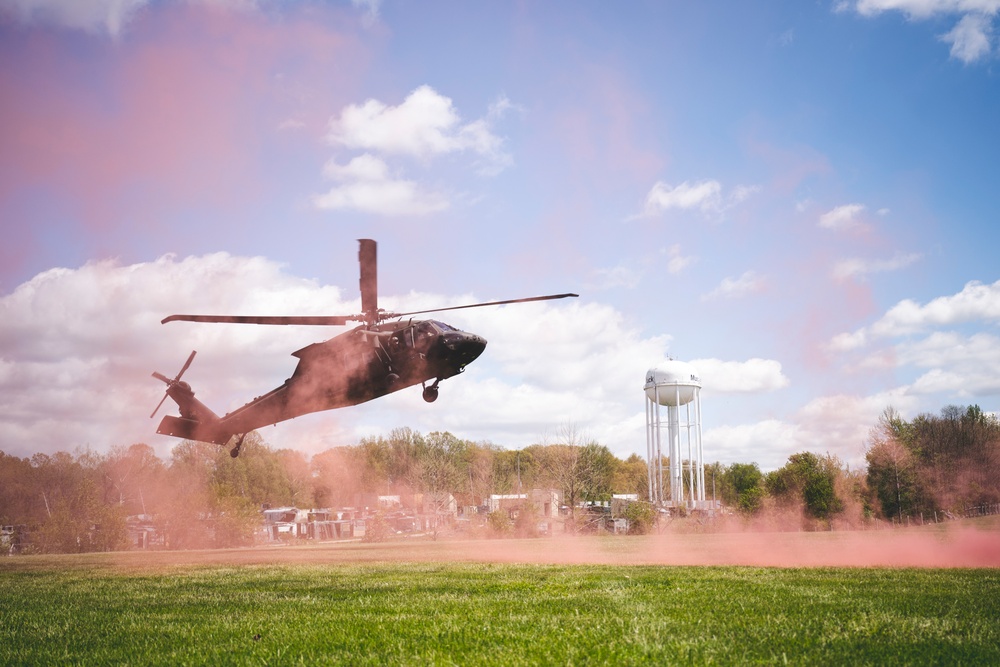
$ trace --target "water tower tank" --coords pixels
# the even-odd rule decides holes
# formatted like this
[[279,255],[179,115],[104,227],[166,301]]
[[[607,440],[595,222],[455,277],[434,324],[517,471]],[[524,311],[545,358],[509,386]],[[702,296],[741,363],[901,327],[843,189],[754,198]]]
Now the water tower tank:
[[675,406],[684,405],[691,402],[695,395],[695,389],[701,387],[700,378],[692,365],[685,362],[674,360],[669,360],[656,367],[647,371],[644,390],[649,400],[664,406]]

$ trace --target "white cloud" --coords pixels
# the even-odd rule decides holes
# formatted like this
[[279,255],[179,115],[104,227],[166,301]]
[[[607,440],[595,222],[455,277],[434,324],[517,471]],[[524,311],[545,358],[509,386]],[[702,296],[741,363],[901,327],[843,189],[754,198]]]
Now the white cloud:
[[645,215],[652,215],[672,209],[686,209],[699,208],[705,211],[719,208],[721,198],[721,186],[718,181],[709,180],[691,184],[686,181],[676,186],[672,186],[662,181],[657,181],[647,195],[644,209]]
[[702,381],[702,385],[706,392],[715,393],[751,393],[773,391],[786,387],[790,384],[788,377],[783,374],[781,363],[775,360],[753,358],[743,362],[712,359],[696,359],[689,362],[697,369]]
[[[912,20],[925,20],[940,16],[958,16],[959,20],[949,32],[939,36],[941,40],[951,45],[950,56],[968,64],[986,58],[993,51],[992,36],[993,29],[992,24],[994,18],[1000,10],[1000,0],[857,0],[855,7],[857,12],[864,16],[873,16],[884,12],[897,11],[902,13]],[[844,9],[849,4],[841,2],[837,7],[838,11]]]
[[113,37],[119,36],[136,13],[150,2],[147,0],[0,0],[0,14],[12,14],[24,23],[39,23],[94,33],[106,33]]
[[674,275],[681,273],[685,269],[697,261],[697,257],[691,256],[683,256],[681,253],[681,248],[679,244],[673,244],[667,250],[667,270],[669,274]]
[[954,332],[935,332],[917,341],[904,341],[893,349],[893,360],[897,366],[929,369],[914,382],[911,388],[914,393],[925,394],[942,392],[961,397],[1000,394],[1000,337],[982,332],[967,336]]
[[812,400],[787,418],[767,418],[740,424],[729,424],[707,427],[702,435],[706,460],[719,460],[724,463],[739,462],[757,462],[764,471],[780,468],[792,454],[805,451],[835,455],[854,469],[865,466],[864,454],[870,430],[886,407],[892,406],[903,414],[911,414],[919,407],[918,398],[905,388],[898,388],[866,396],[842,394],[823,396]]
[[818,223],[820,227],[837,231],[841,231],[863,227],[864,225],[859,219],[860,214],[867,208],[861,204],[854,203],[836,207],[820,216]]
[[913,411],[918,405],[918,398],[902,387],[865,396],[842,394],[820,397],[811,401],[797,411],[793,419],[794,423],[801,425],[799,451],[828,452],[839,457],[853,467],[864,465],[864,453],[870,430],[887,407],[891,406],[905,414]]
[[840,280],[851,278],[863,279],[868,274],[894,271],[904,268],[921,259],[922,255],[918,253],[898,253],[891,258],[882,260],[876,259],[850,258],[837,262],[833,269],[832,274],[835,279]]
[[706,429],[702,439],[706,460],[717,461],[727,464],[735,462],[756,462],[762,470],[767,471],[779,468],[787,461],[788,456],[801,450],[800,428],[796,425],[775,419],[765,419],[760,421],[746,424],[718,426]]
[[945,326],[972,321],[1000,321],[1000,280],[990,285],[985,285],[977,281],[973,281],[966,284],[962,291],[954,295],[935,298],[926,304],[921,305],[912,300],[903,300],[891,308],[882,318],[872,325],[871,332],[875,335],[884,337],[905,335],[934,327]]
[[366,25],[370,25],[376,21],[379,15],[379,11],[381,4],[381,0],[350,0],[353,6],[364,10],[363,18]]
[[905,336],[933,328],[975,321],[1000,322],[1000,280],[988,286],[976,281],[971,281],[957,294],[936,298],[923,305],[909,299],[901,301],[891,308],[878,320],[870,326],[861,328],[852,333],[843,333],[834,337],[829,345],[831,349],[845,351],[862,347],[876,337],[884,338]]
[[[129,22],[135,18],[145,6],[152,4],[151,0],[0,0],[0,16],[8,14],[25,23],[32,24],[36,23],[98,34],[105,34],[116,39],[127,29]],[[262,5],[273,4],[276,0],[184,0],[189,4],[197,4],[240,11],[254,10]],[[370,6],[370,11],[377,15],[378,0],[351,0],[356,4]]]
[[350,105],[343,109],[338,118],[331,119],[328,139],[331,143],[349,148],[428,159],[437,156],[457,152],[470,151],[484,160],[483,170],[494,173],[511,164],[511,158],[503,149],[503,139],[492,132],[493,120],[511,106],[505,98],[494,104],[487,117],[463,124],[450,98],[441,95],[428,85],[417,87],[399,106],[389,106],[373,98],[360,105]]
[[[898,363],[929,368],[946,366],[954,368],[961,368],[965,371],[983,367],[1000,370],[1000,338],[994,335],[982,332],[967,336],[954,332],[934,332],[922,340],[902,343],[895,349]],[[991,371],[989,371],[1000,378],[1000,372]]]
[[760,192],[761,190],[760,186],[752,185],[754,186],[738,185],[731,192],[728,199],[731,205],[743,202],[751,196]]
[[1000,0],[858,0],[856,6],[858,13],[867,16],[872,16],[887,11],[899,11],[914,19],[926,19],[938,14],[969,13],[975,13],[994,14],[1000,11]]
[[753,271],[749,269],[739,277],[735,278],[727,277],[723,279],[719,286],[710,292],[702,295],[702,301],[706,301],[718,299],[726,299],[739,298],[760,291],[764,286],[764,280]]
[[327,193],[313,197],[312,202],[317,209],[334,210],[348,209],[389,216],[424,215],[449,208],[449,201],[444,194],[423,192],[414,181],[392,178],[384,161],[368,153],[354,158],[346,165],[341,165],[332,160],[324,166],[324,176],[336,183]]
[[441,192],[429,192],[416,181],[392,175],[385,157],[414,157],[424,164],[439,156],[456,153],[469,153],[475,156],[474,165],[480,175],[495,175],[513,163],[510,155],[504,151],[502,138],[492,132],[492,124],[514,106],[503,96],[492,104],[486,117],[463,124],[451,100],[425,85],[414,90],[400,105],[393,107],[372,98],[361,105],[348,105],[331,121],[327,141],[338,146],[366,151],[342,165],[333,159],[324,166],[324,176],[337,183],[329,192],[311,198],[315,207],[327,210],[349,209],[384,215],[424,215],[450,208],[450,198]]
[[868,340],[867,330],[863,328],[851,333],[841,333],[833,337],[828,347],[832,351],[848,351],[858,349],[863,347],[867,344]]
[[715,180],[704,180],[693,183],[685,181],[675,186],[658,180],[647,194],[641,217],[655,216],[674,209],[685,210],[697,209],[706,214],[720,214],[745,200],[753,194],[760,191],[759,186],[738,185],[724,198],[721,184]]
[[961,18],[954,28],[940,37],[941,41],[951,44],[950,55],[966,63],[971,63],[986,57],[992,51],[992,18],[979,14],[967,14]]

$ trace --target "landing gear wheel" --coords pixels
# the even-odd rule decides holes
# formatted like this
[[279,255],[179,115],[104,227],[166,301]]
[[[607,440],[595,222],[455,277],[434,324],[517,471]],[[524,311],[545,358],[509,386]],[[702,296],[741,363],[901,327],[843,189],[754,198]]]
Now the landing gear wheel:
[[239,436],[234,447],[230,450],[230,456],[233,458],[237,458],[239,455],[245,436],[245,434]]
[[422,396],[426,402],[431,403],[437,400],[439,392],[436,382],[434,385],[428,387],[424,387]]
[[400,380],[399,375],[391,371],[386,377],[386,385],[391,388]]

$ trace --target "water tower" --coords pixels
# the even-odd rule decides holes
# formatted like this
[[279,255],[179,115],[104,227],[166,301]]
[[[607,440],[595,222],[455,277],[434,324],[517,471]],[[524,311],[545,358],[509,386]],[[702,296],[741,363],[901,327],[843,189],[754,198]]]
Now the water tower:
[[[645,380],[647,449],[649,496],[654,504],[693,509],[705,508],[704,464],[703,459],[700,393],[701,383],[696,370],[688,363],[671,359],[646,372]],[[664,456],[668,457],[669,467],[667,478],[669,497],[664,494]],[[661,408],[666,408],[666,424],[662,419]]]

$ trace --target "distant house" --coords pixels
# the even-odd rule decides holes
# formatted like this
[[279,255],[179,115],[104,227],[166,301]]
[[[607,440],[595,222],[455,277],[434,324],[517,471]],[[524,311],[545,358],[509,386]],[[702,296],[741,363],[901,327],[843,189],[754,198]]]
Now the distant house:
[[153,516],[145,514],[127,516],[126,521],[126,527],[131,548],[142,550],[152,548],[165,548],[165,537],[156,524]]
[[414,499],[416,507],[424,514],[446,514],[454,516],[458,514],[458,504],[456,499],[451,493],[445,492],[418,494]]
[[268,540],[273,541],[303,537],[307,537],[309,512],[293,507],[281,507],[279,508],[267,509],[263,511],[265,527]]
[[529,494],[493,494],[487,500],[487,510],[491,512],[501,510],[516,511],[528,504],[533,505],[541,517],[552,518],[557,517],[562,497],[561,492],[551,489],[533,489]]

